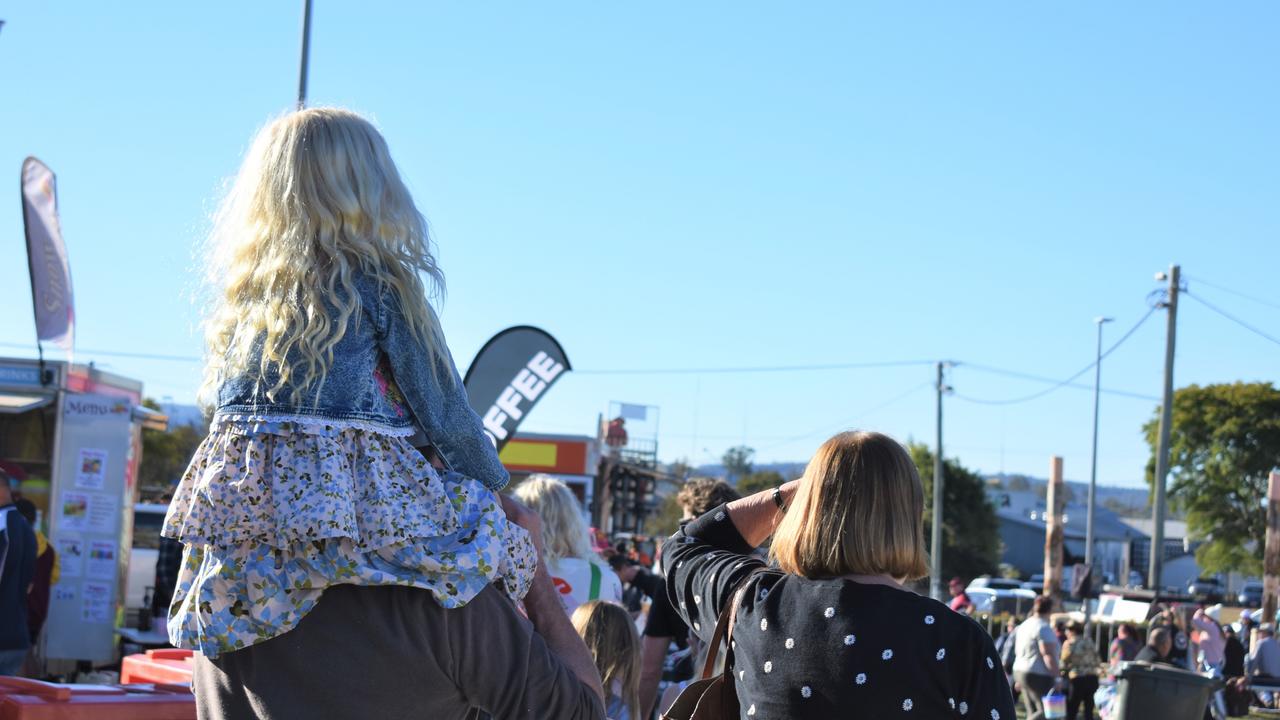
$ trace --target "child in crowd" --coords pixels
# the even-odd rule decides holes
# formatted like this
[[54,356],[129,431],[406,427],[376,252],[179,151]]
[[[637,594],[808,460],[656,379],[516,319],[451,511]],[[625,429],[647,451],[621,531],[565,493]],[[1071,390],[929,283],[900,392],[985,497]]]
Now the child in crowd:
[[[167,625],[172,643],[215,659],[289,633],[314,608],[327,588],[355,586],[370,614],[350,622],[374,624],[383,616],[374,586],[412,586],[431,593],[444,608],[462,607],[493,582],[517,600],[527,592],[538,559],[528,533],[508,521],[495,492],[510,480],[468,400],[427,294],[442,287],[442,275],[431,252],[424,220],[403,184],[383,138],[366,119],[341,109],[315,108],[285,114],[260,131],[214,221],[206,268],[214,293],[207,317],[204,397],[216,407],[212,425],[181,480],[162,532],[186,545]],[[298,658],[300,662],[337,662],[337,658]],[[430,446],[434,464],[415,446]]]
[[640,641],[635,625],[628,612],[621,605],[593,600],[579,605],[572,615],[572,623],[592,654],[606,693],[606,715],[612,720],[640,720],[638,708],[638,692],[640,669]]

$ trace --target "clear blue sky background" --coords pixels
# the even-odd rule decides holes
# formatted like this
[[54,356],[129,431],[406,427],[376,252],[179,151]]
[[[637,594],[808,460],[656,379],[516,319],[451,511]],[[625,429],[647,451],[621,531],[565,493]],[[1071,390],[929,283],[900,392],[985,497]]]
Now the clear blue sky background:
[[[1196,283],[1199,278],[1280,304],[1280,92],[1275,41],[1280,6],[1270,2],[880,4],[826,3],[344,3],[315,0],[311,100],[373,113],[435,233],[450,289],[442,314],[452,349],[464,368],[484,340],[505,326],[529,322],[552,331],[583,371],[948,359],[1064,378],[1093,360],[1095,315],[1114,315],[1113,339],[1143,315],[1155,272],[1180,261],[1195,293],[1278,335],[1280,310]],[[58,173],[62,221],[73,268],[81,348],[197,356],[194,252],[223,178],[233,173],[253,130],[295,97],[300,2],[8,4],[0,37],[0,167],[11,173],[11,202],[0,202],[0,353],[34,353],[17,181],[22,158],[37,154]],[[535,409],[524,429],[588,434],[611,399],[661,406],[661,456],[709,463],[734,443],[755,446],[760,460],[805,460],[828,433],[852,425],[933,442],[932,366],[780,373],[640,375],[571,374]],[[1031,403],[996,408],[947,399],[947,453],[981,470],[1046,475],[1050,454],[1063,454],[1068,478],[1087,480],[1092,393],[1067,387]],[[1277,379],[1280,348],[1188,301],[1180,318],[1176,384]],[[1139,430],[1156,406],[1151,400],[1103,396],[1100,482],[1138,486],[1148,452]],[[1104,387],[1159,395],[1165,316],[1158,312],[1104,366]],[[80,353],[77,357],[144,380],[150,395],[192,401],[199,366]],[[950,374],[958,394],[991,399],[1015,397],[1045,386],[960,366]]]

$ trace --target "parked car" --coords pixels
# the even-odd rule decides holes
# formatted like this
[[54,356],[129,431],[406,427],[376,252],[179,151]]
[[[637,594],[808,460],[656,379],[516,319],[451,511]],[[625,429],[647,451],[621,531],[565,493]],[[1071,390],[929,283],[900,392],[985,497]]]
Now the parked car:
[[1260,608],[1262,603],[1263,591],[1263,584],[1259,581],[1246,581],[1237,596],[1237,602],[1241,607],[1252,608]]
[[1029,614],[1036,594],[1021,587],[1020,581],[1004,578],[995,578],[984,576],[974,579],[966,589],[976,613],[983,614],[995,614],[1008,613],[1020,616]]
[[[1043,592],[1044,584],[1044,574],[1033,574],[1027,582],[1021,583],[1021,587],[1038,594]],[[1064,569],[1063,577],[1061,583],[1061,590],[1065,593],[1070,591],[1069,569]]]
[[1187,593],[1197,601],[1210,604],[1221,603],[1224,598],[1224,590],[1219,580],[1212,577],[1201,577],[1187,584]]
[[134,505],[133,542],[129,557],[125,601],[126,613],[149,613],[151,594],[153,590],[160,535],[168,506],[160,504],[139,503]]

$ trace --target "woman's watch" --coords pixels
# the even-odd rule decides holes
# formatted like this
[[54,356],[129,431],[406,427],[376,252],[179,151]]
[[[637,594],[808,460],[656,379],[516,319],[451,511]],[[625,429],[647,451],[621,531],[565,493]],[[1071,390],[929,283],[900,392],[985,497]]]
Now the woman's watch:
[[782,494],[780,487],[775,487],[772,493],[772,497],[774,502],[779,509],[784,512],[786,511],[787,507]]

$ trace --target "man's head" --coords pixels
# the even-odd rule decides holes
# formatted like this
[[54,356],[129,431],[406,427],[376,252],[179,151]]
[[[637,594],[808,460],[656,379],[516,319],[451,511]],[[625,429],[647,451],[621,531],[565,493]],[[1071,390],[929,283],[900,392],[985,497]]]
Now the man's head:
[[1018,623],[1017,619],[1011,616],[1007,621],[1006,626],[1006,630],[1011,633],[1017,629]]
[[958,577],[953,577],[949,583],[949,590],[952,596],[957,596],[964,592],[965,585],[962,579]]
[[1133,638],[1136,634],[1136,628],[1132,625],[1128,623],[1124,623],[1119,626],[1117,633],[1121,639],[1128,639]]
[[0,505],[8,504],[13,502],[12,489],[12,477],[0,467]]
[[1148,637],[1147,644],[1153,648],[1162,657],[1166,657],[1172,649],[1172,638],[1170,633],[1166,627],[1155,627],[1151,631]]
[[1073,621],[1066,625],[1066,631],[1069,637],[1079,637],[1084,635],[1084,625],[1078,621]]
[[1047,595],[1038,595],[1033,602],[1033,611],[1035,615],[1047,618],[1052,613],[1054,606],[1054,602],[1052,597]]
[[694,478],[686,482],[677,495],[677,501],[683,510],[683,519],[694,519],[723,504],[739,499],[741,495],[731,486],[723,480],[708,478]]

